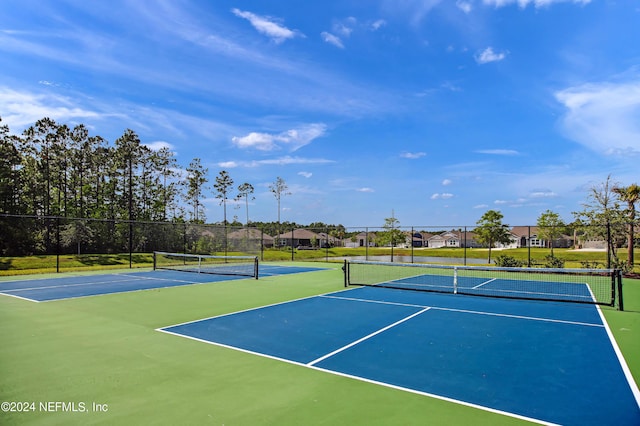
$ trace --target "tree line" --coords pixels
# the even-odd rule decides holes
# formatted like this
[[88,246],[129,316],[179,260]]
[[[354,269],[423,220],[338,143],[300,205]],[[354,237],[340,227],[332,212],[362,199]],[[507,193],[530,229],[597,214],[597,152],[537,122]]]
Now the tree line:
[[[227,204],[233,200],[234,205],[245,207],[244,224],[256,227],[272,237],[290,229],[303,227],[329,230],[331,234],[343,237],[349,234],[342,225],[329,225],[319,222],[306,225],[280,221],[281,198],[290,194],[286,183],[280,176],[268,187],[277,202],[277,222],[251,222],[249,212],[250,201],[254,199],[254,186],[247,181],[237,185],[226,170],[220,171],[210,187],[207,170],[199,158],[194,158],[184,170],[178,163],[173,152],[166,147],[154,151],[144,144],[133,130],[127,129],[112,145],[100,136],[93,136],[83,124],[70,127],[48,118],[39,120],[19,135],[13,135],[0,117],[0,213],[9,216],[55,217],[134,222],[162,222],[204,224],[207,216],[202,201],[212,190],[223,208],[223,225],[242,226],[237,216],[230,222],[227,217]],[[607,241],[609,252],[615,256],[617,248],[626,243],[628,249],[628,266],[633,265],[633,248],[636,242],[634,227],[636,220],[636,205],[640,198],[640,187],[636,184],[625,186],[615,183],[609,175],[606,181],[591,188],[582,210],[573,213],[572,229],[578,229],[583,238]],[[478,222],[474,231],[482,241],[490,247],[499,242],[506,243],[507,227],[502,223],[503,215],[490,209]],[[537,219],[541,237],[552,240],[567,227],[557,213],[547,210]],[[63,230],[65,239],[79,243],[97,239],[91,234],[96,231],[81,221],[73,221]],[[394,216],[386,219],[381,240],[392,245],[404,237],[397,235],[399,222]],[[24,230],[8,228],[8,224],[1,233],[6,246],[16,246]],[[125,229],[118,232],[123,241],[128,238],[129,250],[144,247],[149,237],[133,239],[130,224],[129,235]],[[33,239],[23,239],[25,248],[34,244]],[[105,228],[104,233],[114,235],[114,229]],[[49,229],[42,238],[50,240]]]
[[154,151],[140,142],[139,136],[128,128],[112,145],[100,136],[93,136],[82,123],[72,128],[64,124],[60,124],[49,118],[42,118],[19,135],[11,135],[7,125],[0,125],[0,212],[7,214],[69,217],[122,220],[157,221],[177,220],[201,222],[205,220],[202,202],[208,175],[199,158],[194,158],[184,170],[179,166],[172,151],[165,147]]
[[[593,186],[589,190],[586,202],[582,203],[583,209],[572,213],[574,217],[573,222],[567,223],[562,219],[558,213],[548,210],[541,213],[537,219],[538,237],[548,241],[551,252],[548,258],[549,267],[562,267],[562,262],[553,256],[553,241],[562,236],[573,232],[574,246],[578,239],[604,241],[607,245],[607,252],[611,257],[608,266],[618,268],[628,272],[634,269],[634,248],[638,244],[635,229],[638,225],[636,213],[636,205],[640,200],[640,186],[634,183],[628,186],[623,186],[614,182],[609,174],[604,182]],[[489,210],[477,221],[477,226],[474,230],[480,241],[488,245],[489,249],[489,262],[491,258],[491,249],[495,243],[508,244],[510,240],[509,227],[502,222],[503,216],[499,211]],[[627,261],[618,259],[617,249],[625,245],[627,249]]]
[[[90,134],[89,129],[82,124],[71,127],[48,118],[41,119],[18,135],[12,134],[0,117],[0,214],[14,217],[69,218],[61,229],[55,230],[51,221],[39,225],[32,221],[2,220],[0,253],[22,254],[52,251],[55,240],[65,245],[92,247],[96,250],[140,250],[161,238],[156,235],[142,235],[124,222],[142,223],[146,222],[204,224],[207,216],[202,200],[213,192],[223,208],[223,226],[242,226],[236,215],[231,222],[227,216],[227,206],[232,201],[236,207],[244,207],[244,225],[250,224],[249,207],[253,198],[254,186],[247,181],[237,185],[226,170],[221,170],[210,184],[208,175],[209,171],[199,158],[193,158],[185,169],[179,165],[172,150],[166,147],[155,150],[143,144],[135,131],[128,129],[112,143],[100,136]],[[268,188],[274,196],[278,210],[278,222],[253,222],[252,226],[258,227],[270,235],[277,235],[279,230],[303,226],[292,223],[280,224],[280,205],[282,197],[290,195],[287,184],[280,176]],[[108,238],[117,240],[111,244],[99,244]],[[112,222],[110,226],[98,225],[99,221]],[[317,223],[322,229],[329,225]]]

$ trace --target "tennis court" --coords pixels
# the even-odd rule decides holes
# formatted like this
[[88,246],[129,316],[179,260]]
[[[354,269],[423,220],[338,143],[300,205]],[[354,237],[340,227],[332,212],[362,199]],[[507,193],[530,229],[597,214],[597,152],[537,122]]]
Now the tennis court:
[[[186,271],[163,269],[158,269],[151,271],[147,271],[91,275],[69,276],[54,278],[41,278],[0,282],[0,294],[25,299],[31,301],[40,302],[74,298],[164,288],[208,283],[242,279],[247,279],[246,275],[238,275],[235,270],[227,273],[195,273]],[[261,264],[259,276],[264,277],[322,270],[323,268]]]
[[[638,304],[631,303],[629,313],[599,307],[597,296],[587,304],[467,296],[464,288],[498,286],[499,279],[484,277],[473,285],[460,274],[455,288],[445,280],[428,292],[382,287],[413,283],[414,290],[447,274],[414,267],[392,267],[388,282],[368,265],[347,278],[336,264],[260,264],[260,278],[162,270],[0,281],[3,305],[4,400],[27,400],[35,391],[41,400],[94,401],[110,405],[108,413],[6,413],[8,422],[51,421],[51,416],[70,424],[130,421],[138,423],[164,419],[166,423],[273,424],[519,424],[523,421],[545,424],[638,424],[640,420],[640,393],[611,333],[628,350],[625,334],[632,333]],[[510,286],[537,290],[552,283],[518,278]],[[370,284],[340,290],[344,280],[353,282],[370,280]],[[597,290],[599,283],[574,284],[565,275],[563,283]],[[107,298],[67,294],[83,288],[83,295],[121,293]],[[633,351],[624,352],[631,367],[637,366]],[[61,303],[31,303],[27,301],[68,299]],[[610,329],[602,317],[617,319]],[[135,291],[172,286],[166,291]],[[94,291],[106,285],[108,292]]]
[[420,292],[386,288],[359,287],[341,291],[161,328],[162,332],[283,361],[305,367],[449,401],[537,423],[574,425],[640,425],[640,394],[597,305],[474,297],[450,294]]

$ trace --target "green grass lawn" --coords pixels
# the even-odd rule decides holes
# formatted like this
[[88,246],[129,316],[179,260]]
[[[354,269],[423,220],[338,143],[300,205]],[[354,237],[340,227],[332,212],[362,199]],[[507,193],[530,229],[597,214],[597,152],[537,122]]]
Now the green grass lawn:
[[[0,401],[85,403],[86,413],[46,412],[23,413],[0,413],[0,425],[134,424],[183,425],[409,425],[413,424],[512,425],[525,423],[514,418],[318,371],[287,363],[157,332],[156,328],[278,302],[340,290],[343,282],[339,264],[322,264],[334,269],[327,271],[178,287],[39,303],[0,295]],[[625,313],[604,307],[604,313],[636,379],[640,382],[640,280],[625,280]],[[106,404],[107,412],[91,412],[92,403]]]
[[[0,257],[0,276],[24,274],[74,271],[101,270],[129,267],[129,263],[136,268],[153,266],[153,257],[151,253],[135,253],[130,256],[125,254],[86,254],[76,255],[70,254],[57,256],[48,255],[13,257]],[[388,256],[391,252],[391,248],[339,248],[308,250],[295,250],[287,249],[269,249],[257,254],[263,261],[289,261],[293,260],[300,261],[324,261],[351,256]],[[488,259],[488,249],[443,248],[433,249],[406,249],[393,248],[394,255],[401,256],[433,257],[456,258],[461,265],[465,256],[469,259]],[[581,268],[584,261],[602,267],[606,266],[607,254],[601,251],[586,251],[566,249],[554,249],[554,256],[564,260],[566,268]],[[545,257],[550,254],[550,249],[526,248],[518,249],[492,250],[492,263],[498,255],[507,255],[525,262],[530,258],[535,265],[544,265]],[[636,256],[634,271],[640,273],[640,256]],[[621,248],[618,252],[619,259],[626,259],[626,250]],[[227,253],[231,255],[243,253]]]

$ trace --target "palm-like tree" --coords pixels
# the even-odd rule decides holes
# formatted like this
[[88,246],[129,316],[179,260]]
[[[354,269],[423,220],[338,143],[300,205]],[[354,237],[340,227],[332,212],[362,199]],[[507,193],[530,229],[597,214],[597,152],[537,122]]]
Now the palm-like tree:
[[628,248],[628,264],[631,269],[634,265],[634,225],[636,214],[635,204],[640,201],[640,186],[636,184],[632,184],[627,187],[617,187],[613,188],[613,192],[617,194],[621,201],[626,202],[628,206],[629,223],[628,226],[628,240],[627,244]]

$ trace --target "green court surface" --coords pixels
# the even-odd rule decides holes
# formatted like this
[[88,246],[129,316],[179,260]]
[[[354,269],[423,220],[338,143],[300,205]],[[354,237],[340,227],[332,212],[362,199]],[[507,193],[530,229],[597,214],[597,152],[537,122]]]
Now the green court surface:
[[[343,289],[343,277],[339,264],[296,263],[286,265],[329,267],[333,269],[306,273],[211,283],[37,303],[0,295],[0,401],[13,403],[14,410],[0,412],[0,425],[96,424],[327,425],[401,425],[420,424],[501,425],[526,424],[522,420],[445,401],[298,366],[267,358],[157,332],[156,328]],[[640,280],[625,279],[625,312],[604,307],[603,312],[637,383],[640,379]]]

